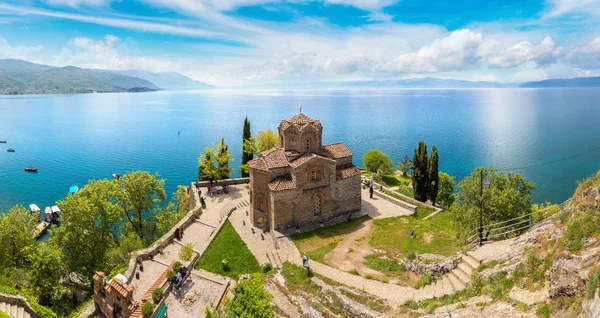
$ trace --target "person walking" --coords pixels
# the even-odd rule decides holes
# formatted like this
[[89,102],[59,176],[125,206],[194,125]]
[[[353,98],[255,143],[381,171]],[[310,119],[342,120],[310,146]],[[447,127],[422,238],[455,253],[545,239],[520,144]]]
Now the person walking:
[[371,200],[373,197],[374,189],[372,183],[369,189],[370,197]]

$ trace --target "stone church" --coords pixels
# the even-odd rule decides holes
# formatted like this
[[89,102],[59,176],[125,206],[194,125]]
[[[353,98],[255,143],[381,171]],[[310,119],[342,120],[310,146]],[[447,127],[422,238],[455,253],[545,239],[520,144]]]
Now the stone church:
[[259,157],[248,162],[250,169],[250,216],[255,226],[267,230],[278,230],[329,221],[333,218],[347,216],[361,209],[361,172],[352,162],[352,153],[343,142],[322,145],[322,126],[320,121],[312,119],[301,113],[281,122],[278,128],[281,143],[272,149],[262,152]]

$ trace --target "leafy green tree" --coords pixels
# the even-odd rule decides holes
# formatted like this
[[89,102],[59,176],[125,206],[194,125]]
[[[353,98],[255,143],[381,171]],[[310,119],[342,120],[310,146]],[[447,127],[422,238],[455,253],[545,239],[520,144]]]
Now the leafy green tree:
[[49,305],[53,303],[53,300],[60,300],[64,295],[61,288],[61,280],[66,274],[66,270],[63,263],[63,255],[58,247],[50,244],[42,243],[37,247],[32,249],[28,256],[29,264],[29,272],[31,281],[35,288],[35,292],[39,300],[40,304],[45,304]]
[[249,279],[240,281],[234,288],[234,298],[227,301],[226,304],[227,309],[230,315],[234,317],[244,317],[269,318],[273,317],[273,309],[271,305],[272,296],[264,288],[264,278],[258,274],[253,274]]
[[[247,140],[243,140],[243,154],[251,154],[253,158],[253,156],[256,152],[257,146],[255,141],[255,137],[251,137]],[[242,172],[242,176],[247,175],[245,176],[249,176],[250,167],[247,163],[243,163],[239,167]]]
[[414,198],[424,203],[427,199],[427,191],[429,186],[428,177],[429,179],[428,169],[429,163],[427,151],[427,147],[424,141],[420,141],[417,148],[416,147],[414,151],[414,155],[412,160],[413,168],[412,183],[414,191]]
[[110,267],[115,267],[119,265],[124,263],[128,263],[130,259],[133,252],[143,249],[145,243],[133,232],[129,232],[121,236],[120,240],[119,245],[112,248],[108,253],[108,260]]
[[412,168],[412,164],[410,158],[406,154],[401,160],[399,164],[397,169],[402,172],[402,175],[405,176],[407,175],[408,171]]
[[26,209],[21,206],[15,206],[9,210],[7,214],[0,215],[0,273],[16,268],[22,268],[27,262],[27,248],[35,244],[33,237],[35,226],[35,222],[33,217]]
[[454,188],[455,182],[455,178],[444,172],[439,172],[439,185],[437,199],[440,206],[444,208],[448,208],[454,203],[455,199]]
[[217,153],[214,148],[204,147],[204,153],[199,156],[198,163],[199,163],[198,170],[198,179],[205,181],[214,181],[218,179]]
[[78,273],[90,278],[96,270],[107,270],[107,253],[116,243],[114,239],[115,235],[119,233],[121,216],[120,208],[114,201],[112,196],[114,189],[112,182],[105,180],[100,181],[92,181],[84,187],[75,195],[59,201],[58,205],[62,211],[62,218],[64,225],[53,230],[50,240],[51,246],[57,246],[64,255],[64,260],[69,271]]
[[145,244],[149,243],[148,239],[154,238],[156,229],[154,218],[158,210],[157,207],[165,202],[166,196],[164,188],[164,180],[160,179],[158,174],[152,175],[148,172],[136,171],[126,174],[118,180],[114,180],[118,185],[118,190],[116,193],[116,199],[121,209],[122,213],[127,220],[129,226]]
[[438,195],[439,183],[439,176],[438,165],[439,157],[436,145],[432,147],[431,157],[429,161],[428,174],[429,174],[428,179],[428,184],[429,186],[427,192],[428,197],[431,201],[434,206]]
[[254,151],[253,148],[251,153],[246,145],[246,144],[250,142],[252,138],[251,131],[250,120],[249,122],[247,115],[244,121],[242,141],[242,164],[240,165],[240,169],[243,177],[249,177],[249,171],[247,168],[247,162],[253,159]]
[[178,223],[189,211],[189,205],[190,195],[187,191],[186,187],[180,185],[175,193],[172,195],[170,203],[156,215],[157,237],[160,237],[166,233]]
[[363,157],[364,164],[369,171],[374,173],[389,174],[393,173],[393,163],[391,159],[384,153],[378,149],[371,149],[366,152]]
[[217,155],[217,180],[229,179],[232,173],[233,173],[233,169],[229,165],[230,162],[233,162],[233,158],[230,151],[229,152],[228,147],[223,137],[217,147],[216,151]]
[[278,133],[275,132],[270,129],[265,130],[259,130],[255,138],[256,142],[255,149],[257,155],[276,146],[279,144],[280,140]]
[[[458,184],[458,206],[452,211],[454,222],[458,230],[464,234],[479,226],[479,217],[481,204],[483,201],[483,225],[504,221],[530,213],[532,208],[531,203],[531,194],[535,187],[533,183],[525,180],[521,175],[512,173],[506,173],[499,171],[492,167],[486,170],[480,166],[471,175],[467,177]],[[491,182],[490,188],[481,187],[481,172],[483,169],[483,178],[488,178]],[[480,194],[483,188],[483,195]]]

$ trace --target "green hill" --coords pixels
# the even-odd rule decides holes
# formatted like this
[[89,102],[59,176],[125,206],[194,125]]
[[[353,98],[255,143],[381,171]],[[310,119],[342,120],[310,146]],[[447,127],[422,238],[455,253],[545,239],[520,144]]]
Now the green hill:
[[84,69],[76,67],[56,67],[41,65],[20,60],[5,59],[0,61],[0,94],[37,94],[60,93],[118,92],[137,91],[153,91],[159,89],[156,85],[149,81],[136,77],[123,75],[108,71],[92,69]]

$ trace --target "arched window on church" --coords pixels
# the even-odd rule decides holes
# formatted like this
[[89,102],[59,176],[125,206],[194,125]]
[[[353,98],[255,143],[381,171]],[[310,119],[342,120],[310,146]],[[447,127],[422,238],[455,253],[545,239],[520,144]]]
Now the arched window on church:
[[314,214],[316,215],[320,215],[322,211],[322,195],[320,194],[316,194],[313,199],[314,207]]
[[313,169],[310,174],[310,181],[316,182],[314,181],[320,181],[322,179],[322,175],[320,170],[318,169]]

